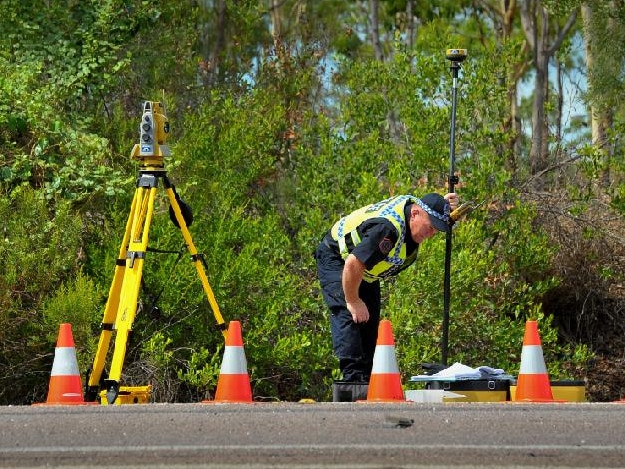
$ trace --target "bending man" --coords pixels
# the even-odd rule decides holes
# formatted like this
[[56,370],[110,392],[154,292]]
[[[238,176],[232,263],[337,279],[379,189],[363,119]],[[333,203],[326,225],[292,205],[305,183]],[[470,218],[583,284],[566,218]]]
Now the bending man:
[[329,308],[333,346],[344,381],[369,382],[377,338],[381,306],[380,279],[396,275],[408,267],[416,260],[420,243],[439,232],[446,232],[450,229],[449,214],[457,205],[457,196],[454,192],[443,196],[432,192],[420,198],[410,195],[397,196],[360,208],[336,222],[323,238],[316,250],[317,271],[324,300]]

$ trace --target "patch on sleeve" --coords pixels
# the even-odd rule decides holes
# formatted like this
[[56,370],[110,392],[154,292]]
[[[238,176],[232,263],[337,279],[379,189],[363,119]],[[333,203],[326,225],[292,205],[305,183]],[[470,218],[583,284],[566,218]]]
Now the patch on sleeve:
[[384,255],[388,254],[391,250],[393,246],[393,243],[388,237],[384,237],[379,244],[379,249]]

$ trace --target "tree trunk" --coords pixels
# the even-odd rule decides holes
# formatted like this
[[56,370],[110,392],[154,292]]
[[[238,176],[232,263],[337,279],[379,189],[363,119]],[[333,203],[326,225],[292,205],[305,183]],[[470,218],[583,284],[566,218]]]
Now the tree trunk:
[[[586,58],[586,62],[588,73],[588,86],[591,92],[595,91],[595,77],[598,72],[597,60],[600,60],[596,53],[597,43],[597,19],[590,2],[586,2],[581,5],[581,12],[583,24]],[[608,136],[607,132],[612,125],[613,119],[612,110],[596,104],[596,99],[591,99],[589,109],[591,125],[592,144],[599,149],[605,152],[607,158],[610,158],[608,143]],[[609,184],[609,166],[606,164],[606,169],[603,173],[601,179],[601,184],[606,188]],[[613,26],[613,21],[608,20],[608,29],[611,21]]]
[[381,61],[383,60],[383,56],[381,44],[379,34],[379,0],[369,0],[369,6],[370,12],[369,16],[370,20],[370,24],[371,40],[375,55],[376,60]]
[[217,76],[218,82],[222,82],[224,78],[224,71],[222,66],[223,57],[226,52],[226,40],[227,18],[227,9],[225,0],[218,0],[217,5],[217,36],[212,53],[212,58],[214,65],[215,75]]
[[414,15],[414,0],[407,0],[406,9],[406,41],[407,49],[411,51],[414,46],[416,37],[416,27]]
[[521,5],[521,20],[526,39],[532,51],[535,69],[535,76],[532,113],[532,133],[529,165],[531,174],[536,174],[547,168],[549,153],[549,130],[547,121],[546,108],[548,100],[549,78],[548,68],[550,59],[558,49],[575,22],[577,15],[577,9],[571,12],[564,27],[556,34],[552,44],[550,44],[549,17],[548,13],[539,0],[522,0]]
[[557,99],[556,131],[556,141],[561,143],[562,139],[562,132],[563,134],[562,124],[564,108],[564,96],[563,75],[564,75],[562,62],[556,58],[556,67]]
[[[223,71],[221,66],[226,49],[227,11],[226,0],[218,0],[216,3],[208,0],[203,0],[199,2],[207,17],[213,17],[212,9],[214,9],[216,20],[215,25],[207,20],[199,26],[198,31],[200,35],[200,50],[203,58],[198,65],[198,84],[209,86],[218,82],[223,77]],[[215,34],[213,34],[211,28],[215,28]]]
[[[528,45],[524,43],[519,51],[513,56],[508,56],[503,75],[504,84],[508,100],[508,113],[503,120],[502,127],[506,135],[506,139],[498,149],[499,154],[506,155],[505,168],[515,173],[518,168],[518,161],[521,150],[519,137],[522,133],[521,121],[519,117],[518,92],[518,83],[530,65],[527,56]],[[488,11],[495,25],[493,29],[498,47],[503,50],[512,38],[514,29],[514,22],[518,9],[518,0],[479,0],[479,7]]]
[[[527,45],[525,43],[520,54],[521,61],[516,62],[511,64],[507,71],[506,85],[509,107],[509,120],[504,123],[504,129],[510,136],[507,141],[507,152],[509,155],[507,162],[507,168],[516,173],[518,159],[520,152],[520,135],[522,134],[521,121],[519,117],[518,100],[518,83],[521,77],[527,68],[528,64],[523,58],[527,49]],[[499,12],[502,21],[501,42],[505,43],[510,40],[512,34],[514,18],[517,8],[517,0],[501,0],[501,8]]]
[[282,33],[281,2],[282,1],[276,0],[271,0],[270,12],[271,22],[272,20],[271,29],[271,33],[275,41],[276,37],[281,37]]
[[521,4],[521,19],[526,39],[531,48],[535,73],[532,109],[532,131],[530,152],[529,157],[530,173],[535,174],[547,167],[548,144],[547,146],[548,130],[546,123],[545,106],[548,95],[548,69],[549,59],[547,43],[548,23],[548,14],[538,1],[530,0],[523,0]]

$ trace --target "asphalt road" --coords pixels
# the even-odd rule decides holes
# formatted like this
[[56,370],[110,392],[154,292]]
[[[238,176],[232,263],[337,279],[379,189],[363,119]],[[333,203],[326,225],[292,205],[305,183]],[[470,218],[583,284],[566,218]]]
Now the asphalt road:
[[0,467],[115,467],[258,468],[273,467],[296,468],[356,468],[452,467],[456,469],[474,467],[625,467],[625,403],[412,403],[363,403],[143,404],[115,406],[18,406],[0,407]]

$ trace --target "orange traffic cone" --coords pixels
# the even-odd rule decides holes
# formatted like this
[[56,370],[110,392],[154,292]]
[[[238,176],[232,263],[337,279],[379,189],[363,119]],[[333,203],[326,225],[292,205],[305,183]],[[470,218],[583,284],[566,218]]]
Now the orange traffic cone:
[[226,338],[224,354],[217,385],[217,388],[214,401],[201,401],[205,403],[214,402],[225,402],[229,403],[244,402],[252,402],[252,395],[250,382],[247,370],[247,363],[243,346],[240,322],[231,320]]
[[542,348],[537,326],[536,320],[527,320],[522,350],[521,363],[514,401],[537,402],[554,402],[549,378],[544,360]]
[[96,402],[84,402],[80,375],[77,362],[71,324],[67,323],[62,323],[60,327],[51,374],[47,399],[42,405],[74,405],[97,404]]
[[367,395],[367,401],[389,402],[394,401],[406,401],[402,387],[401,380],[396,359],[392,326],[390,320],[381,320],[379,325],[377,342],[374,354],[372,372],[369,383]]

